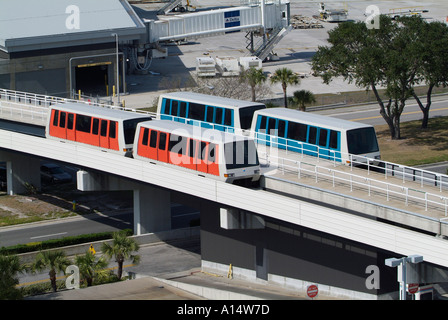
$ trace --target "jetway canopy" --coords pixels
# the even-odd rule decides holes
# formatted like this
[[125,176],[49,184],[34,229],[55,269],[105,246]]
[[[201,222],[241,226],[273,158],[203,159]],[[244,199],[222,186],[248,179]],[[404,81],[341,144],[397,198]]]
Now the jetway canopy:
[[[260,6],[254,6],[252,7],[237,7],[193,13],[160,18],[160,20],[145,20],[145,23],[149,25],[148,42],[152,43],[160,41],[165,41],[212,36],[237,31],[254,31],[263,27],[262,20],[262,10]],[[282,5],[274,4],[266,4],[265,9],[265,29],[273,28],[284,27],[288,24],[282,13]]]

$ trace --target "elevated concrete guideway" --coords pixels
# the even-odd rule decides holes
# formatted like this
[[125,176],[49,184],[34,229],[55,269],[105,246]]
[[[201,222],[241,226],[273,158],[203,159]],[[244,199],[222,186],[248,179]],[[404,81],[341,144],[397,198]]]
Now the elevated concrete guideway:
[[[354,209],[340,207],[334,202],[330,203],[325,199],[321,201],[311,201],[304,195],[297,197],[282,191],[287,186],[294,185],[293,178],[288,181],[281,171],[283,181],[277,178],[276,183],[281,185],[273,186],[274,176],[265,175],[266,190],[254,190],[203,178],[192,174],[161,166],[157,166],[116,155],[102,152],[89,147],[69,144],[16,132],[0,130],[0,148],[9,151],[53,159],[57,161],[67,162],[94,172],[101,172],[128,179],[138,183],[142,183],[177,191],[219,203],[226,207],[238,208],[264,216],[270,217],[380,248],[405,255],[420,254],[424,256],[426,261],[442,266],[448,266],[448,257],[444,254],[448,249],[448,241],[425,233],[378,221],[365,215],[353,214]],[[437,219],[431,222],[438,224],[441,234],[445,233],[445,223]],[[369,205],[381,207],[386,206],[372,199]],[[405,215],[403,210],[392,207],[391,201],[387,206],[393,210]],[[320,191],[328,194],[323,184],[316,184]],[[345,197],[342,193],[337,192],[333,189],[330,193]],[[312,185],[299,180],[302,185]],[[356,192],[350,197],[345,198],[356,198]],[[145,230],[152,228],[146,225]],[[406,220],[400,220],[404,225]]]

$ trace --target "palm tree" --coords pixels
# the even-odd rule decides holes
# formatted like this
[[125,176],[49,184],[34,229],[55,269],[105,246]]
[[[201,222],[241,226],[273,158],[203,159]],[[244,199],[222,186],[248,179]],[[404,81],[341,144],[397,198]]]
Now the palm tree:
[[111,258],[114,256],[118,265],[117,277],[121,280],[123,268],[123,261],[130,259],[135,264],[139,263],[140,259],[140,255],[134,255],[131,253],[139,250],[139,246],[135,240],[127,237],[125,232],[122,231],[113,233],[113,238],[110,244],[106,242],[103,243],[101,250],[107,257]]
[[280,82],[281,83],[284,95],[284,105],[286,109],[287,107],[287,95],[286,90],[288,85],[296,85],[300,84],[300,80],[298,75],[297,75],[291,70],[287,68],[278,68],[274,73],[271,78],[271,83],[276,83]]
[[247,81],[249,85],[251,88],[252,97],[252,101],[256,101],[256,86],[265,82],[267,78],[262,69],[263,68],[259,68],[251,67],[247,70],[243,69],[241,73],[241,78],[243,81]]
[[76,256],[75,263],[78,267],[80,272],[81,277],[87,282],[87,286],[91,286],[95,278],[96,279],[102,279],[106,278],[109,274],[109,272],[106,268],[108,264],[108,260],[104,256],[97,259],[93,253],[88,250],[85,254],[80,256]]
[[41,271],[45,269],[50,269],[49,274],[52,288],[55,293],[57,290],[56,281],[56,277],[57,273],[62,272],[65,274],[65,269],[71,264],[70,260],[66,257],[65,252],[60,250],[53,251],[42,251],[38,253],[31,267],[33,272],[37,271]]
[[18,256],[14,255],[4,255],[0,254],[0,300],[13,300],[22,299],[22,292],[15,287],[20,282],[17,278],[17,273],[25,271],[25,266],[20,264]]
[[302,111],[306,111],[306,108],[305,104],[313,103],[316,102],[315,96],[314,95],[311,91],[305,90],[298,90],[293,93],[293,97],[291,99],[290,97],[290,102],[295,105],[299,106],[300,110]]

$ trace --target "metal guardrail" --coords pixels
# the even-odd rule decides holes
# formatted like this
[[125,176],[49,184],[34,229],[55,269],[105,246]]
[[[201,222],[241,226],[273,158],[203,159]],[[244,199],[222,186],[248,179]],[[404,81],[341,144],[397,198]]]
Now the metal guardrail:
[[[291,146],[285,137],[286,144],[279,143],[276,135],[262,135],[269,136],[269,140],[261,138],[255,135],[256,141],[268,142],[273,145],[283,147],[285,151],[298,154],[302,158],[294,160],[266,154],[266,162],[271,162],[275,159],[275,163],[280,169],[296,172],[299,179],[304,174],[314,176],[316,182],[323,179],[331,181],[334,188],[336,184],[349,186],[351,192],[355,188],[366,191],[369,196],[373,193],[385,196],[387,202],[391,197],[403,199],[405,206],[412,202],[424,207],[426,212],[430,206],[443,209],[445,216],[448,216],[448,197],[438,194],[428,192],[414,188],[381,181],[376,179],[345,172],[344,171],[308,163],[302,160],[305,152],[316,158],[318,163],[322,161],[331,162],[334,168],[341,164],[341,159],[347,159],[352,172],[354,166],[364,165],[368,177],[373,170],[376,174],[383,173],[385,181],[392,177],[401,179],[404,184],[406,181],[419,182],[422,189],[426,185],[437,186],[440,193],[448,189],[448,175],[436,173],[430,171],[357,155],[347,154],[318,146],[304,143],[294,145],[295,151],[287,151]],[[41,119],[46,121],[48,107],[53,104],[60,103],[80,103],[135,112],[144,113],[156,118],[157,114],[136,109],[127,109],[120,107],[95,103],[88,101],[75,100],[9,90],[0,89],[0,115],[10,116],[15,115],[20,118]],[[252,133],[248,130],[242,131],[222,125],[213,125],[209,123],[197,120],[191,120],[165,115],[173,120],[197,125],[207,128],[212,128],[231,133],[248,136]],[[1,104],[2,100],[13,106]]]
[[295,160],[279,157],[264,153],[261,158],[269,165],[274,164],[283,174],[287,172],[295,174],[299,180],[305,176],[313,178],[316,183],[324,180],[330,183],[334,187],[346,186],[351,192],[355,190],[363,191],[369,196],[374,194],[384,197],[387,202],[393,199],[402,201],[406,207],[411,203],[421,207],[427,212],[429,208],[438,210],[443,212],[445,216],[448,216],[448,197],[405,186],[387,182],[381,181],[377,179],[338,170],[333,168],[325,167],[303,161]]

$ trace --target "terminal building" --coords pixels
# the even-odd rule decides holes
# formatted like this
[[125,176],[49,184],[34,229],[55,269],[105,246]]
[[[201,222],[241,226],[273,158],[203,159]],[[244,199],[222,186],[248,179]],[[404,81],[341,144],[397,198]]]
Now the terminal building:
[[2,4],[0,15],[0,88],[63,97],[73,97],[80,92],[87,95],[100,96],[110,96],[115,92],[118,81],[118,93],[127,91],[125,74],[146,69],[150,58],[167,57],[167,50],[163,48],[163,43],[241,31],[259,35],[266,35],[264,45],[258,48],[257,54],[266,55],[287,31],[289,11],[289,3],[275,3],[237,7],[175,15],[157,17],[155,12],[149,14],[143,10],[137,10],[125,0],[79,0],[75,1],[63,0],[57,2],[46,0],[36,2],[30,2],[23,6],[21,2],[11,1]]
[[[46,0],[37,2],[27,2],[25,7],[22,2],[10,1],[3,3],[0,15],[0,88],[65,97],[71,96],[72,92],[82,91],[90,94],[107,95],[107,90],[112,91],[116,83],[117,55],[116,42],[131,42],[137,40],[146,32],[145,27],[132,8],[125,0],[76,1],[76,5],[71,1],[65,0],[56,2]],[[119,69],[122,76],[123,55],[119,55]],[[122,91],[123,81],[120,81]]]

